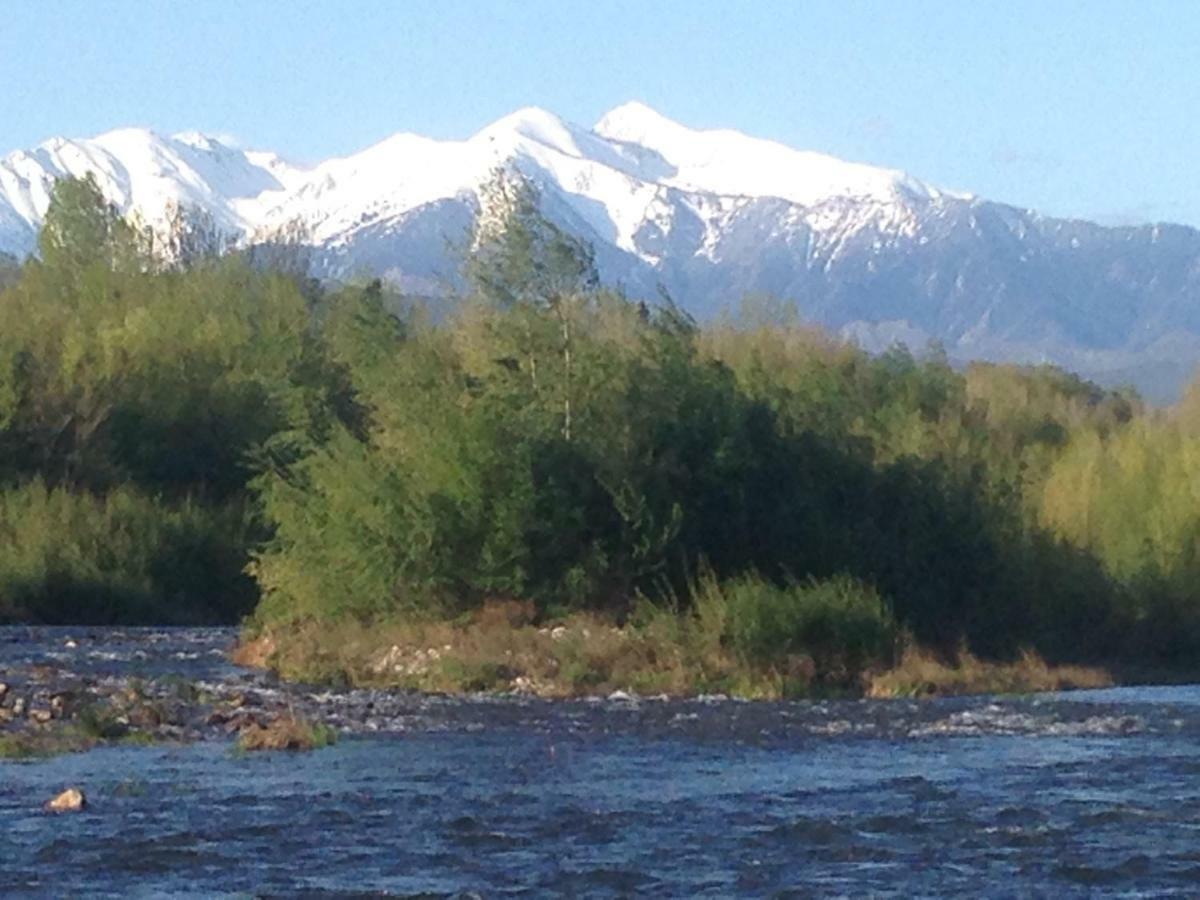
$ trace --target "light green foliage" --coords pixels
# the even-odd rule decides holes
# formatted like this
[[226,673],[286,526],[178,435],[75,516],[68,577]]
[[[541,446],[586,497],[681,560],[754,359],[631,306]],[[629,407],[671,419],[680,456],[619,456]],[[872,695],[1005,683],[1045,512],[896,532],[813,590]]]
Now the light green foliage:
[[[577,249],[547,250],[564,238],[536,212],[536,195],[523,183],[498,180],[500,217],[481,223],[466,274],[475,291],[440,325],[388,315],[380,286],[340,291],[323,314],[322,340],[338,374],[339,426],[323,445],[264,474],[256,484],[275,537],[257,553],[255,571],[266,594],[260,613],[266,620],[442,614],[497,596],[531,599],[545,616],[580,608],[626,613],[631,597],[668,592],[690,603],[689,574],[703,563],[744,600],[741,578],[754,573],[764,604],[745,606],[744,623],[776,605],[787,622],[765,618],[757,633],[812,633],[838,617],[865,628],[872,615],[847,600],[864,592],[839,581],[807,582],[842,575],[876,586],[896,620],[924,642],[951,653],[965,638],[977,653],[1010,654],[1029,643],[1057,653],[1108,645],[1119,590],[1086,549],[1065,545],[1034,514],[1043,482],[1071,435],[1114,434],[1139,412],[1134,402],[1055,371],[976,367],[963,376],[935,349],[920,359],[901,348],[874,358],[801,326],[784,310],[761,303],[743,319],[702,330],[669,305],[652,309],[588,287],[590,263]],[[845,642],[846,666],[877,657],[836,628],[828,643]],[[740,640],[766,653],[748,624]]]
[[1123,587],[1122,639],[1136,645],[1138,652],[1182,656],[1193,653],[1200,640],[1200,607],[1195,592],[1200,579],[1200,439],[1187,431],[1186,421],[1142,419],[1107,438],[1092,434],[1079,436],[1053,466],[1042,495],[1041,516],[1046,525],[1072,544],[1094,553],[1111,577]]
[[121,216],[118,210],[104,199],[91,173],[82,179],[68,178],[56,183],[38,240],[39,255],[46,268],[53,271],[64,281],[82,277],[94,270],[121,270],[140,265],[143,249],[141,234]]

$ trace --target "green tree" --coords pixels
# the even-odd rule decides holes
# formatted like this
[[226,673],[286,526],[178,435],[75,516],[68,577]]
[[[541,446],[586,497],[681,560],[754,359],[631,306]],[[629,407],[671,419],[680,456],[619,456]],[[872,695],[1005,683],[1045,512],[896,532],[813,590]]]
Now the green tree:
[[121,215],[118,209],[105,199],[93,175],[89,173],[82,178],[65,178],[57,181],[52,190],[49,204],[38,239],[38,251],[43,264],[52,270],[68,273],[78,273],[97,265],[109,269],[121,268],[138,263],[144,256],[140,235]]
[[574,334],[579,308],[599,283],[592,246],[562,230],[540,211],[540,196],[534,184],[514,169],[499,169],[481,189],[479,215],[469,243],[469,253],[463,270],[468,284],[480,298],[502,309],[518,312],[524,362],[534,395],[544,388],[544,375],[539,382],[538,362],[546,341],[538,320],[549,314],[557,325],[557,353],[561,360],[561,431],[569,442],[573,431]]

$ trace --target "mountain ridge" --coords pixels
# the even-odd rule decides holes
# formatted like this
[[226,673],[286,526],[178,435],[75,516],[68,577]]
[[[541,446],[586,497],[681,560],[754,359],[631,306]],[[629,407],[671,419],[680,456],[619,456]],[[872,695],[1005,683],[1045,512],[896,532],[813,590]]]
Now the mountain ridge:
[[752,293],[769,293],[795,303],[804,317],[877,350],[900,338],[911,344],[938,340],[955,359],[1059,363],[1103,382],[1131,380],[1157,400],[1175,396],[1185,375],[1200,359],[1200,232],[1182,225],[1104,226],[1078,219],[1060,219],[936,187],[901,171],[847,161],[722,129],[692,130],[635,101],[616,107],[587,129],[537,107],[521,108],[460,141],[441,141],[402,131],[359,152],[302,169],[267,151],[246,151],[196,131],[165,136],[143,129],[118,129],[83,141],[56,138],[0,158],[0,253],[29,254],[55,178],[94,172],[106,197],[156,227],[173,206],[202,208],[217,227],[244,242],[296,225],[312,245],[315,272],[332,279],[381,274],[409,291],[441,291],[455,269],[446,244],[465,233],[478,209],[478,187],[497,166],[513,166],[538,185],[546,214],[594,245],[601,276],[639,295],[654,296],[661,285],[688,310],[704,318]]

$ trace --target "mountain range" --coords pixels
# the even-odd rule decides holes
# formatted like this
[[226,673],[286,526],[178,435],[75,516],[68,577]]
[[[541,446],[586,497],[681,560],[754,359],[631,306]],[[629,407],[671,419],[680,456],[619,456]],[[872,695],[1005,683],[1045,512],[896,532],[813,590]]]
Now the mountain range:
[[538,186],[545,215],[593,244],[601,277],[634,296],[655,297],[661,288],[701,320],[753,294],[768,294],[796,304],[802,316],[876,351],[899,341],[917,349],[938,340],[951,358],[1059,364],[1106,384],[1132,383],[1155,401],[1175,398],[1200,359],[1200,230],[1178,225],[1115,227],[1057,218],[933,186],[899,171],[849,162],[727,130],[692,130],[637,102],[614,108],[588,129],[536,108],[519,109],[463,141],[442,141],[401,132],[357,154],[302,168],[271,152],[241,150],[228,141],[193,132],[164,137],[144,129],[120,129],[87,140],[54,139],[0,158],[0,253],[30,254],[56,178],[92,172],[109,200],[160,228],[175,208],[202,210],[217,228],[238,241],[253,241],[289,229],[311,243],[314,273],[331,280],[380,275],[415,293],[439,293],[455,280],[456,251],[478,210],[478,189],[498,166],[514,166]]

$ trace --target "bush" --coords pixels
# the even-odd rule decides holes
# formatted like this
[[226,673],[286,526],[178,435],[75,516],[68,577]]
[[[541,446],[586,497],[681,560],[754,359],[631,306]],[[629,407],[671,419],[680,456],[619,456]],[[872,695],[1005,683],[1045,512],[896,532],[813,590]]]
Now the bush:
[[207,507],[194,503],[167,504],[126,487],[102,496],[47,487],[43,481],[35,480],[0,493],[0,620],[30,620],[54,623],[176,623],[226,621],[249,610],[255,599],[253,583],[242,573],[252,538],[249,520],[237,506]]
[[271,751],[307,751],[325,748],[336,743],[338,736],[336,729],[322,723],[315,723],[289,714],[275,719],[265,724],[252,723],[240,731],[237,742],[237,749],[242,752]]
[[836,680],[854,676],[865,668],[890,662],[897,632],[889,605],[871,586],[845,575],[778,586],[754,574],[722,583],[709,576],[700,579],[695,592],[696,616],[703,630],[720,632],[723,642],[746,663],[781,666],[787,664],[791,657],[806,655],[812,659],[818,680]]

